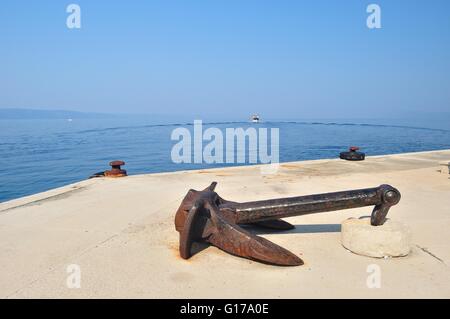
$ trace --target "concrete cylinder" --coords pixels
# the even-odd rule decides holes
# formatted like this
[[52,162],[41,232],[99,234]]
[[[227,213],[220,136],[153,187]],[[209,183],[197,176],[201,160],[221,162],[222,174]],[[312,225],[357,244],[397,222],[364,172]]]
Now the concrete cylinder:
[[383,225],[379,226],[372,226],[370,223],[370,217],[364,217],[359,219],[351,218],[342,222],[341,233],[341,242],[344,247],[354,253],[360,255],[379,258],[388,257],[394,257],[407,256],[411,248],[411,233],[409,228],[405,224],[387,219]]

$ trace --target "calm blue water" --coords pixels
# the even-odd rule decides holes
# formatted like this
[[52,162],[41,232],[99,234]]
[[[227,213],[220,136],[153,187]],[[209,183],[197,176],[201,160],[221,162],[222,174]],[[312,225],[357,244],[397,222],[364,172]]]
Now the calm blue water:
[[[85,179],[93,173],[107,169],[109,161],[116,159],[125,160],[128,174],[135,174],[182,170],[220,166],[227,166],[227,164],[214,165],[202,164],[176,164],[171,161],[170,154],[175,142],[170,140],[171,131],[180,125],[156,124],[150,119],[76,119],[71,122],[64,120],[0,120],[0,151],[2,162],[0,169],[0,202],[43,191]],[[349,145],[359,145],[367,155],[377,155],[407,152],[446,149],[450,148],[450,128],[433,129],[366,124],[325,123],[318,122],[263,122],[257,127],[280,128],[280,162],[326,158],[336,158],[341,150],[346,150]],[[211,126],[217,127],[223,130],[228,127],[247,127],[253,124],[236,122],[208,125],[204,125],[204,129]],[[192,131],[192,125],[184,125]]]

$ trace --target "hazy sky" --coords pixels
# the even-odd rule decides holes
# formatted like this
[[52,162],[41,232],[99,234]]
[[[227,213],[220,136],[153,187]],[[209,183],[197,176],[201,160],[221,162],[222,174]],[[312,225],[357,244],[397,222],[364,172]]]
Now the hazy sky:
[[[255,111],[272,118],[390,117],[411,112],[449,112],[450,105],[450,0],[413,1],[367,1],[345,0],[340,1],[234,0],[193,0],[101,1],[9,0],[0,3],[0,107],[38,108],[104,112],[210,114],[227,117],[246,117]],[[81,30],[68,29],[66,25],[66,6],[75,2],[81,6]],[[381,6],[381,29],[368,29],[366,25],[366,6],[375,2]]]

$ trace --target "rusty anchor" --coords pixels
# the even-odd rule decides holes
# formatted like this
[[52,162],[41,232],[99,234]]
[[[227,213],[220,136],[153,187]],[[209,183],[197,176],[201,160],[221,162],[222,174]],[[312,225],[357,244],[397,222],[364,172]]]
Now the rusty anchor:
[[175,228],[180,233],[179,246],[179,251],[182,258],[187,259],[192,256],[192,246],[194,242],[207,242],[231,254],[269,264],[285,266],[298,266],[303,264],[302,260],[296,255],[264,238],[249,232],[241,226],[248,225],[254,225],[280,231],[292,229],[296,227],[280,218],[369,206],[374,206],[371,216],[371,225],[376,226],[382,225],[391,206],[395,205],[399,202],[401,195],[399,191],[390,185],[382,185],[378,187],[312,195],[247,202],[241,203],[225,200],[214,191],[218,183],[214,182],[203,191],[189,190],[176,213],[175,220]]

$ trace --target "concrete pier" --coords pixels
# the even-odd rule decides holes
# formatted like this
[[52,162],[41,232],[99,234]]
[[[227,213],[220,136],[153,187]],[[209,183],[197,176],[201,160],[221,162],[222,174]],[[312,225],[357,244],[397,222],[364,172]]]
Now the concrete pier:
[[[0,298],[264,298],[363,298],[450,298],[450,175],[440,173],[441,163],[450,161],[450,150],[439,151],[368,157],[362,162],[349,162],[336,159],[283,163],[276,174],[263,175],[259,166],[253,166],[130,176],[116,179],[97,178],[0,204]],[[185,261],[178,256],[178,236],[173,223],[175,211],[189,188],[202,189],[213,181],[219,182],[216,190],[222,197],[235,201],[246,201],[329,192],[389,184],[399,189],[402,194],[401,202],[390,210],[389,217],[409,226],[412,236],[412,250],[407,257],[377,259],[353,254],[342,247],[340,239],[340,225],[346,218],[370,215],[371,207],[288,218],[297,228],[281,233],[264,232],[259,234],[290,250],[305,261],[305,265],[298,267],[280,267],[262,264],[230,255],[214,247],[208,247]],[[80,288],[69,288],[74,269],[79,266]],[[376,274],[379,288],[367,284]]]

